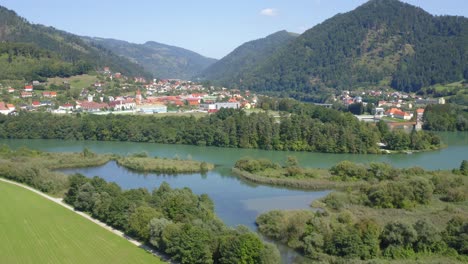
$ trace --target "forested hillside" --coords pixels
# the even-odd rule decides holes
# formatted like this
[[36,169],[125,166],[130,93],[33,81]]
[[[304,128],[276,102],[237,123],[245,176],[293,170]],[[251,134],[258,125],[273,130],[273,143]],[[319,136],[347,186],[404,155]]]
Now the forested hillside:
[[[84,42],[80,37],[54,28],[29,23],[26,19],[18,16],[15,12],[0,6],[0,42],[14,43],[13,45],[20,43],[26,43],[34,46],[35,49],[48,51],[50,57],[54,57],[54,63],[63,65],[68,64],[70,68],[79,68],[86,64],[86,69],[98,69],[108,65],[113,71],[119,71],[123,74],[133,76],[138,75],[151,76],[143,68],[125,58],[117,55],[99,45]],[[25,79],[30,75],[23,75],[24,71],[20,69],[29,66],[28,61],[23,60],[24,54],[20,54],[21,58],[12,58],[16,63],[9,76],[15,79]],[[11,53],[13,57],[15,56],[15,52]],[[37,74],[44,77],[49,76]],[[58,74],[56,76],[67,76]]]
[[113,51],[117,54],[123,56],[140,65],[147,71],[159,78],[180,79],[188,80],[198,74],[209,66],[217,61],[214,59],[208,58],[192,51],[177,47],[163,44],[152,41],[147,42],[143,44],[137,44],[119,40],[98,38],[84,38],[85,40],[102,46]]
[[341,89],[350,89],[360,87],[385,86],[408,92],[416,91],[423,87],[439,83],[445,83],[468,79],[468,19],[464,17],[444,16],[434,16],[419,8],[394,0],[371,0],[353,11],[335,16],[305,32],[291,43],[273,54],[268,59],[241,71],[236,68],[233,72],[242,72],[241,76],[232,76],[231,79],[242,79],[244,87],[259,91],[277,91],[298,92],[306,95],[325,87]]
[[243,77],[257,65],[262,63],[270,56],[289,43],[298,36],[297,34],[288,32],[283,30],[270,35],[264,38],[245,43],[237,48],[229,54],[203,71],[200,78],[208,80],[215,80],[217,84],[228,86],[241,86],[241,81]]

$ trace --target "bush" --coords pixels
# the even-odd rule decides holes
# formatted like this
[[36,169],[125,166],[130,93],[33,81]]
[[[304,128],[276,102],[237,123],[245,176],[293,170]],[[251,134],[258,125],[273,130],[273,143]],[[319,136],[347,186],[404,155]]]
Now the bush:
[[356,179],[365,179],[367,176],[367,170],[365,166],[348,161],[342,161],[330,168],[330,173],[335,176],[340,180],[345,181]]

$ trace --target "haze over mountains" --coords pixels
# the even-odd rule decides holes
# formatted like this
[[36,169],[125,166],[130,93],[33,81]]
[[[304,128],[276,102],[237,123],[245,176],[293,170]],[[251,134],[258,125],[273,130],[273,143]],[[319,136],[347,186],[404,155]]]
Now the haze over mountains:
[[138,44],[130,43],[125,41],[112,39],[94,38],[85,37],[84,39],[93,43],[101,45],[119,55],[123,56],[140,65],[155,76],[159,78],[172,79],[182,79],[187,80],[201,73],[201,71],[217,61],[216,59],[208,58],[192,51],[177,47],[159,43],[153,41],[149,41],[143,44]]
[[[5,78],[19,78],[34,79],[59,75],[65,76],[69,75],[80,74],[92,69],[100,69],[105,66],[109,66],[113,71],[122,73],[129,76],[137,76],[182,79],[189,79],[198,74],[204,69],[216,61],[215,59],[207,58],[194,52],[181,48],[150,41],[143,44],[135,44],[119,40],[84,37],[76,35],[50,27],[29,23],[26,19],[19,16],[13,11],[0,6],[0,41],[4,43],[0,49],[0,54],[14,53],[13,65],[9,64],[0,68],[4,70],[0,77]],[[20,54],[13,50],[21,50]]]
[[[1,50],[2,54],[9,54],[8,65],[3,65],[2,70],[6,71],[6,77],[18,77],[22,78],[37,77],[52,77],[48,75],[72,75],[76,73],[81,73],[80,67],[85,71],[90,69],[102,67],[106,65],[127,75],[137,75],[150,76],[142,67],[100,46],[84,42],[79,36],[49,27],[29,23],[26,19],[18,16],[15,12],[0,6],[0,41],[2,46]],[[27,43],[28,48],[18,47],[18,43]]]

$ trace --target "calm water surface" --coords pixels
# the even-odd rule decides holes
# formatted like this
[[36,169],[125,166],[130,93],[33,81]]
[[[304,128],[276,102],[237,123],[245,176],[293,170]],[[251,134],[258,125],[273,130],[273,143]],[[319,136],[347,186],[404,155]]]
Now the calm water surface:
[[[97,153],[114,153],[123,155],[145,151],[152,156],[199,160],[216,164],[216,168],[204,175],[198,174],[180,174],[176,176],[170,175],[146,174],[133,172],[119,166],[113,161],[103,166],[92,168],[63,170],[67,173],[80,173],[89,177],[99,176],[109,181],[115,182],[125,189],[144,187],[151,190],[157,187],[165,180],[174,188],[190,187],[197,194],[207,193],[215,203],[215,210],[217,214],[227,225],[234,226],[242,224],[255,230],[255,219],[259,213],[275,209],[300,209],[309,208],[311,202],[326,195],[329,191],[304,191],[278,187],[253,184],[239,179],[230,173],[235,161],[243,157],[265,158],[282,163],[286,160],[287,156],[296,156],[302,166],[321,168],[327,168],[343,160],[348,160],[361,163],[378,162],[386,162],[398,167],[406,167],[419,166],[429,170],[444,169],[450,169],[459,167],[463,159],[468,159],[468,133],[440,133],[443,142],[449,147],[436,151],[408,154],[384,155],[332,154],[297,152],[288,152],[189,146],[146,143],[115,142],[75,141],[47,140],[0,140],[0,144],[6,144],[14,148],[25,146],[29,148],[55,152],[80,152],[86,147]],[[294,252],[281,247],[285,263],[295,256]]]

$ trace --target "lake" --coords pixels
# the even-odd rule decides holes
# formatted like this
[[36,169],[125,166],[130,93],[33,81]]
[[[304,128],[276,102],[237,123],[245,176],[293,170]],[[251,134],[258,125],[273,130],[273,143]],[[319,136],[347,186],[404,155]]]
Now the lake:
[[[345,160],[362,163],[377,162],[387,162],[396,167],[410,167],[417,166],[432,170],[458,168],[463,159],[468,159],[468,133],[451,133],[439,133],[443,142],[449,146],[441,150],[408,154],[381,155],[361,154],[331,154],[300,152],[269,151],[245,149],[230,149],[224,148],[125,142],[70,141],[52,140],[0,140],[0,144],[6,144],[14,148],[22,146],[35,149],[54,152],[80,152],[86,147],[97,153],[114,153],[122,155],[146,151],[150,156],[173,158],[190,159],[210,162],[216,165],[215,169],[205,174],[189,174],[169,175],[145,174],[133,172],[119,166],[113,161],[103,166],[91,168],[62,170],[66,173],[80,173],[89,177],[99,176],[109,181],[115,182],[125,189],[144,187],[151,191],[165,181],[175,188],[189,187],[197,194],[207,193],[214,202],[217,215],[229,226],[245,225],[255,230],[255,219],[259,213],[275,209],[308,209],[311,202],[326,195],[330,191],[306,191],[280,187],[260,185],[247,182],[236,177],[231,173],[231,169],[237,160],[244,157],[266,158],[283,164],[288,156],[296,156],[302,166],[321,168],[328,168],[340,161]],[[286,263],[295,254],[284,248],[280,248]]]

